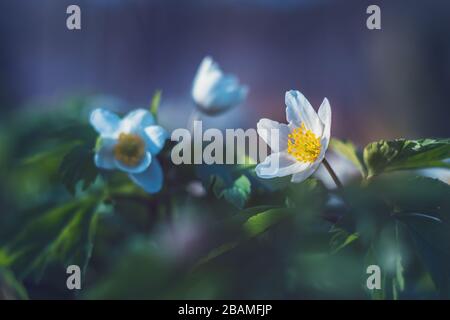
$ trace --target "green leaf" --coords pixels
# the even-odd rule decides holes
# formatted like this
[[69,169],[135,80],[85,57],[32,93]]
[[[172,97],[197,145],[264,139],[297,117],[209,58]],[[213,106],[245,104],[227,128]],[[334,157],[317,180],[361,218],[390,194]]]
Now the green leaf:
[[[377,289],[369,290],[364,283],[364,287],[369,297],[373,300],[382,300],[386,299],[385,289],[386,279],[386,273],[382,272],[381,287],[381,289]],[[372,245],[371,247],[369,247],[365,255],[364,260],[364,266],[374,265],[378,265],[378,262]],[[364,274],[367,280],[367,275],[365,272]],[[365,269],[364,272],[366,271]]]
[[404,214],[398,217],[408,228],[424,264],[430,273],[434,283],[438,290],[441,297],[445,299],[450,299],[450,224],[448,219],[442,220],[429,215],[418,213],[413,213],[409,214]]
[[442,181],[435,179],[426,177],[405,175],[396,176],[390,175],[385,175],[373,179],[369,189],[371,193],[381,196],[385,202],[389,204],[395,212],[419,212],[433,215],[438,218],[442,218],[450,213],[450,186]]
[[231,241],[233,242],[226,243],[215,248],[210,251],[206,256],[202,258],[196,263],[192,269],[192,271],[196,270],[199,267],[220,256],[230,251],[239,245],[239,241]]
[[310,178],[298,184],[293,183],[288,187],[286,201],[288,207],[297,208],[302,210],[302,214],[298,216],[304,219],[309,219],[315,216],[321,212],[327,201],[328,194],[326,189],[322,182],[314,178]]
[[84,299],[92,300],[101,299],[160,299],[164,292],[181,280],[182,273],[180,268],[175,268],[168,257],[167,252],[162,250],[159,246],[152,245],[147,239],[141,239],[139,237],[131,240],[124,248],[120,248],[120,254],[115,259],[109,258],[113,262],[99,279],[81,293]]
[[249,197],[251,190],[251,184],[249,179],[244,175],[242,175],[234,181],[231,185],[227,185],[224,180],[217,176],[214,182],[213,189],[215,195],[219,198],[224,197],[227,201],[231,203],[238,208],[242,209],[247,201]]
[[80,200],[74,200],[62,206],[54,208],[43,214],[33,218],[18,231],[16,236],[4,246],[0,250],[4,252],[5,257],[1,260],[5,266],[10,268],[21,278],[27,277],[30,273],[34,273],[36,280],[40,279],[47,266],[51,263],[59,263],[65,267],[74,263],[84,270],[89,260],[93,246],[93,239],[97,224],[96,205],[96,199],[91,198]]
[[366,178],[367,171],[364,165],[362,152],[360,152],[352,142],[348,141],[340,140],[333,138],[330,142],[330,147],[337,153],[351,161],[360,171],[362,176]]
[[394,293],[394,299],[397,300],[400,293],[404,291],[405,289],[404,268],[402,262],[402,256],[398,254],[397,256],[396,254],[396,272],[393,285],[394,285],[393,289]]
[[78,183],[80,182],[82,191],[87,189],[96,179],[98,171],[94,163],[94,151],[90,148],[84,145],[77,145],[70,152],[65,155],[60,165],[59,172],[62,182],[71,193],[74,194]]
[[343,229],[339,228],[334,228],[336,229],[332,230],[334,233],[330,241],[331,253],[334,254],[338,253],[338,252],[352,243],[359,238],[358,233],[350,233]]
[[244,223],[243,228],[246,234],[249,238],[254,237],[264,232],[269,228],[279,222],[280,220],[288,215],[290,211],[281,209],[271,209],[266,211],[259,213],[251,217]]
[[158,112],[161,100],[162,92],[161,90],[157,90],[154,94],[150,105],[150,111],[155,118],[157,120]]
[[210,261],[230,251],[235,248],[240,244],[245,241],[255,237],[265,232],[271,227],[275,225],[293,213],[290,209],[282,208],[270,208],[266,206],[260,206],[262,207],[249,208],[243,211],[242,214],[248,214],[253,213],[259,209],[264,210],[256,213],[249,217],[241,226],[241,232],[237,240],[228,242],[213,249],[204,257],[197,262],[193,268],[193,270]]
[[19,299],[24,300],[28,300],[28,295],[26,290],[24,286],[19,282],[11,271],[5,268],[0,268],[0,300]]
[[443,161],[450,158],[450,139],[431,139],[411,140],[397,139],[399,140],[388,141],[382,140],[369,144],[364,150],[364,161],[367,168],[369,177],[385,172],[433,167],[441,167],[450,168],[450,163]]

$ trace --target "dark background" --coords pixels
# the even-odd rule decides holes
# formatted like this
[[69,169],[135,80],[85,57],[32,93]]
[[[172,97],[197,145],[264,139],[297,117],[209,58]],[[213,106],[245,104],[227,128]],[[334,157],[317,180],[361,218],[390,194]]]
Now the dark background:
[[[450,69],[450,1],[362,1],[300,0],[296,1],[254,0],[241,1],[107,0],[66,1],[62,0],[2,0],[0,6],[0,109],[2,114],[56,106],[63,100],[77,95],[96,95],[117,97],[134,105],[146,105],[155,89],[163,89],[161,123],[171,129],[184,126],[192,107],[190,91],[196,69],[204,55],[211,54],[226,71],[234,73],[251,88],[248,99],[242,106],[210,122],[209,126],[253,128],[260,117],[267,117],[284,121],[284,92],[294,88],[303,92],[317,108],[324,96],[329,98],[333,109],[332,134],[341,138],[349,138],[361,144],[382,138],[449,136],[448,112]],[[69,4],[79,4],[82,12],[82,31],[66,30],[66,9]],[[366,28],[366,7],[374,3],[381,7],[382,30],[371,31]]]

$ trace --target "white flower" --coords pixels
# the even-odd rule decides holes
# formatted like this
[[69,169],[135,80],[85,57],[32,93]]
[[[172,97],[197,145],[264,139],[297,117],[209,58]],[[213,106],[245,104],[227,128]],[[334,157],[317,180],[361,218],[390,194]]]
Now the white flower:
[[241,103],[246,98],[248,91],[247,87],[239,84],[239,80],[233,75],[225,75],[217,64],[213,60],[211,57],[205,57],[199,67],[193,83],[192,94],[193,100],[201,111],[207,114],[217,114],[225,111]]
[[105,109],[98,108],[93,110],[90,116],[90,123],[100,135],[96,148],[96,152],[94,160],[97,167],[110,170],[117,169],[127,173],[132,181],[149,193],[156,193],[161,189],[163,181],[163,173],[160,164],[156,157],[163,147],[168,136],[167,130],[156,124],[154,118],[148,110],[142,109],[138,109],[131,112],[122,119],[117,115]]
[[307,99],[298,91],[291,90],[287,92],[285,97],[287,124],[283,124],[267,119],[262,119],[258,122],[257,127],[258,134],[271,148],[272,152],[263,162],[257,165],[256,170],[257,175],[262,178],[271,178],[292,175],[292,182],[302,182],[315,172],[324,158],[330,140],[331,112],[329,101],[325,98],[322,103],[317,114]]

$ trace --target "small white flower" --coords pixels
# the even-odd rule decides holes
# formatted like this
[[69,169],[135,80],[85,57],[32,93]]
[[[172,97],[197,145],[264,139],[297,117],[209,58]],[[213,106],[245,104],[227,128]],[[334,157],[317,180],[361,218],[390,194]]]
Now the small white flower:
[[201,111],[207,114],[217,114],[225,111],[241,103],[246,98],[248,91],[247,87],[239,84],[239,80],[233,75],[224,74],[216,62],[215,63],[211,57],[205,57],[199,67],[193,83],[192,94],[193,100]]
[[271,178],[292,175],[291,182],[299,182],[303,181],[316,171],[324,158],[328,147],[330,138],[331,116],[331,109],[328,99],[324,99],[317,114],[307,99],[298,91],[291,90],[287,92],[285,97],[287,124],[283,124],[267,119],[262,119],[258,122],[257,127],[258,134],[271,148],[272,152],[263,162],[257,165],[256,170],[257,175],[262,178]]
[[100,138],[97,143],[95,156],[94,160],[97,167],[109,170],[117,169],[127,173],[132,181],[149,193],[156,193],[162,188],[163,178],[163,173],[160,164],[156,157],[163,147],[168,136],[167,131],[163,128],[155,123],[155,119],[149,111],[144,109],[137,109],[129,113],[122,119],[114,113],[102,108],[98,108],[93,110],[90,116],[90,123],[99,134]]

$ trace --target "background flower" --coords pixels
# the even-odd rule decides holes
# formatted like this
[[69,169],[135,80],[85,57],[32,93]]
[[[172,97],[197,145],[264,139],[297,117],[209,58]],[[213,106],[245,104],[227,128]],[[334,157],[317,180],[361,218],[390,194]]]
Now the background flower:
[[211,57],[205,57],[202,61],[199,67],[193,83],[192,96],[196,104],[201,111],[207,114],[215,114],[223,112],[241,103],[246,98],[248,91],[247,87],[239,84],[239,80],[233,75],[225,75],[216,62],[215,63]]
[[155,156],[159,153],[168,137],[167,131],[163,128],[155,124],[154,118],[150,112],[144,109],[138,109],[131,112],[121,120],[116,114],[104,109],[99,108],[92,111],[90,118],[90,123],[100,135],[96,148],[95,163],[97,167],[110,170],[114,169],[118,169],[127,173],[132,180],[146,191],[150,193],[158,192],[162,188],[163,176],[161,167]]

